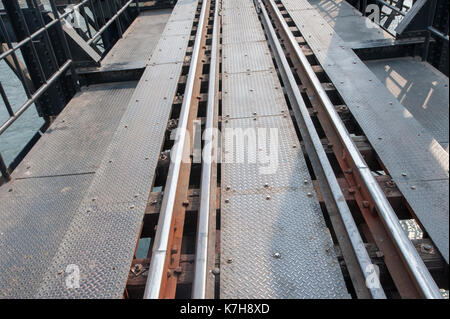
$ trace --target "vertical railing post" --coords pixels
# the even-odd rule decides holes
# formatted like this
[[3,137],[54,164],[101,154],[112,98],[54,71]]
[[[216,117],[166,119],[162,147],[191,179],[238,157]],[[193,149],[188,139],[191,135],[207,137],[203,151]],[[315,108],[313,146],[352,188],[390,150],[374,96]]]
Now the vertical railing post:
[[137,15],[141,14],[140,13],[140,4],[139,6],[140,1],[139,0],[135,0],[136,6]]
[[63,47],[63,49],[67,59],[72,61],[71,66],[72,79],[73,83],[74,86],[77,91],[79,90],[79,84],[78,77],[70,50],[62,25],[63,22],[61,20],[55,2],[54,4],[54,0],[50,0],[49,2],[55,19],[60,20],[57,24],[57,29],[59,37]]
[[434,25],[433,24],[437,5],[437,0],[427,0],[431,2],[429,10],[429,12],[427,29],[426,31],[427,33],[425,41],[423,53],[422,58],[423,61],[427,61],[428,59],[429,50],[431,38],[431,32],[429,28]]

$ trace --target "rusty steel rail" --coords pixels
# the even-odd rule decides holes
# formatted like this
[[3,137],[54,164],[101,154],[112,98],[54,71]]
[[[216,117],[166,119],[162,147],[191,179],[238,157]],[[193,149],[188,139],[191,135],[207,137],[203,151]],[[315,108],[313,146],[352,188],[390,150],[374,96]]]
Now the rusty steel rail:
[[197,234],[195,268],[192,297],[195,299],[205,299],[206,293],[207,270],[208,250],[209,228],[209,217],[211,209],[211,189],[214,140],[214,117],[216,105],[216,88],[218,65],[218,34],[219,28],[218,24],[219,16],[219,4],[216,0],[214,12],[214,21],[212,37],[211,56],[209,78],[208,98],[206,120],[204,141],[205,139],[204,155],[202,161],[203,165],[201,179],[201,189],[199,215]]
[[358,298],[386,299],[386,296],[381,286],[366,287],[366,283],[371,275],[372,263],[353,217],[332,168],[303,98],[280,42],[272,25],[267,11],[263,5],[261,5],[261,0],[258,0],[258,6],[263,17],[262,21],[268,32],[269,41],[271,41],[274,48],[275,57],[278,62],[281,76],[285,82],[288,95],[293,107],[293,110],[315,172],[321,184],[322,193],[327,194],[327,210],[338,213],[331,217],[334,228],[342,228],[342,231],[346,233],[346,236],[337,236],[347,264],[355,264],[354,270],[358,274],[350,273]]
[[191,100],[193,99],[193,91],[200,49],[201,49],[202,35],[204,28],[208,0],[203,0],[192,56],[191,62],[182,105],[180,115],[176,141],[171,153],[171,161],[166,185],[164,191],[164,195],[159,217],[157,231],[154,241],[152,257],[150,263],[149,274],[144,295],[144,299],[158,299],[160,294],[165,262],[168,249],[168,243],[171,230],[171,226],[181,164],[182,161],[186,137],[187,124],[190,111]]
[[404,232],[395,213],[381,188],[373,176],[371,171],[354,143],[341,119],[303,52],[297,42],[294,36],[274,0],[265,0],[273,13],[272,18],[277,21],[288,38],[290,44],[294,50],[295,54],[313,88],[314,92],[325,112],[334,131],[344,148],[344,155],[351,164],[355,171],[358,179],[363,183],[362,185],[367,190],[367,194],[376,209],[386,231],[392,239],[396,249],[409,274],[412,281],[423,297],[433,299],[441,299],[442,296],[434,280],[416,250],[414,246]]

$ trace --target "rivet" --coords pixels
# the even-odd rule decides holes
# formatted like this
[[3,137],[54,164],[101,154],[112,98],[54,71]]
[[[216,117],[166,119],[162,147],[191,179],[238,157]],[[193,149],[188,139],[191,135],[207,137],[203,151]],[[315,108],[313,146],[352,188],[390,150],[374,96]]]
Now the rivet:
[[281,254],[280,253],[276,253],[272,256],[277,259],[281,259]]
[[416,190],[416,187],[415,186],[411,186],[412,191],[413,190]]
[[369,208],[370,207],[370,203],[367,201],[363,201],[362,204],[364,208]]
[[307,194],[308,197],[313,197],[313,194],[309,192]]
[[227,191],[231,190],[231,188],[232,187],[228,186],[226,188]]
[[269,196],[268,194],[266,197],[266,200],[270,200],[271,198],[270,194]]
[[408,175],[406,173],[402,173],[402,176],[405,177]]
[[234,261],[233,260],[232,258],[228,258],[227,261],[228,264],[230,264]]
[[131,210],[135,209],[135,205],[131,205],[130,208]]
[[229,203],[231,201],[229,199],[225,199],[225,203]]
[[268,188],[269,186],[268,182],[267,184],[266,182],[264,185],[265,188]]

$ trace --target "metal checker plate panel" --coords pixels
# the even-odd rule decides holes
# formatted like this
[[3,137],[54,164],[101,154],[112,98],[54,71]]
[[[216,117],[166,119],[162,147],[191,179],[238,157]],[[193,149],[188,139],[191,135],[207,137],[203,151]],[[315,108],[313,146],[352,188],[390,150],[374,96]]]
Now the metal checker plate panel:
[[138,16],[124,34],[122,38],[118,40],[112,49],[102,61],[102,66],[105,67],[116,64],[125,64],[147,61],[150,57],[159,40],[167,22],[170,16],[170,10],[164,9],[163,10],[145,11]]
[[[305,189],[285,190],[256,194],[232,196],[229,203],[222,202],[221,241],[221,299],[252,298],[349,298],[340,268],[334,253],[332,242],[316,199],[307,197]],[[281,258],[274,258],[275,253],[281,254]],[[266,200],[267,193],[271,195],[271,200]]]
[[165,29],[163,33],[163,36],[184,35],[190,35],[192,27],[193,21],[190,19],[186,20],[175,20],[171,21]]
[[261,25],[254,7],[247,7],[243,8],[236,8],[224,10],[222,15],[223,19],[223,44],[261,41],[265,41],[266,39],[262,30]]
[[0,299],[7,298],[34,298],[53,257],[58,250],[59,245],[73,219],[75,211],[82,200],[83,194],[89,186],[93,176],[92,174],[84,175],[18,180],[9,183],[0,187]]
[[[237,73],[229,73],[224,75],[223,113],[226,119],[223,123],[224,160],[222,166],[222,189],[221,298],[348,298],[346,288],[319,205],[315,197],[308,171],[291,119],[283,116],[288,110],[278,79],[274,71],[260,70],[255,66],[254,70]],[[230,30],[239,30],[239,36],[246,41],[256,41],[255,36],[263,35],[262,28],[254,13],[254,8],[230,9],[224,12],[232,15],[223,26],[224,38]],[[254,144],[245,146],[245,152],[239,153],[231,160],[227,157],[230,151],[236,151],[233,134],[228,129],[249,129],[257,135]],[[224,63],[224,71],[240,72],[247,65],[236,63],[244,58],[236,54],[248,44],[240,45],[238,40],[224,49],[225,54],[233,54],[235,59]],[[253,53],[265,56],[267,48],[260,47]],[[263,132],[257,129],[275,129],[276,139],[267,130]],[[257,154],[256,163],[249,162],[249,157]],[[273,258],[275,252],[282,254],[282,259]],[[266,60],[266,67],[273,68],[272,61]],[[261,154],[266,156],[263,160]]]
[[[449,180],[441,180],[439,181],[425,181],[401,182],[397,184],[399,188],[402,192],[407,189],[410,194],[409,197],[415,204],[415,209],[423,213],[428,211],[434,213],[426,215],[429,218],[422,218],[421,222],[429,234],[431,229],[433,233],[433,241],[440,250],[441,251],[449,253],[449,208],[449,196],[440,196],[444,193],[449,193]],[[434,236],[437,234],[442,234],[439,236]],[[428,199],[425,202],[424,198]]]
[[176,36],[163,36],[158,43],[157,47],[155,49],[152,57],[149,64],[154,65],[170,63],[180,63],[184,62],[186,53],[187,46],[189,39],[189,35],[178,35]]
[[284,6],[288,9],[293,11],[308,10],[313,10],[315,9],[307,2],[310,2],[311,1],[305,2],[307,3],[300,2],[297,0],[285,0],[283,1],[282,1]]
[[[90,187],[85,196],[50,268],[46,275],[47,280],[37,296],[41,298],[53,297],[102,298],[120,298],[124,289],[145,209],[145,204],[150,192],[171,108],[172,100],[176,92],[177,80],[181,72],[181,64],[165,64],[148,67],[144,73],[125,114]],[[80,265],[82,271],[87,271],[87,267],[103,265],[106,259],[116,260],[114,268],[107,266],[84,274],[86,284],[75,292],[68,291],[61,283],[61,279],[57,275],[62,266],[72,264]],[[89,255],[79,254],[78,248],[83,242],[83,248]],[[89,225],[88,232],[80,230]],[[161,78],[161,74],[166,74],[166,77]]]
[[13,177],[18,178],[59,175],[77,174],[95,172],[99,165],[117,127],[136,86],[138,82],[120,82],[122,83],[94,85],[84,88],[81,93],[74,97],[14,172]]
[[[67,235],[62,242],[58,252],[44,278],[45,284],[38,290],[37,297],[42,298],[113,298],[118,299],[122,298],[142,222],[142,212],[146,206],[146,201],[116,203],[99,207],[95,205],[82,205],[79,212],[68,230]],[[66,289],[66,274],[65,270],[68,265],[76,265],[80,271],[80,289]]]
[[[310,184],[310,179],[307,167],[290,117],[276,116],[258,117],[256,121],[252,119],[235,119],[223,124],[224,128],[223,137],[224,152],[222,162],[222,182],[226,188],[230,187],[230,191],[225,192],[224,197],[239,192],[246,193],[268,189],[295,188]],[[235,134],[240,134],[234,129],[242,129],[242,133],[246,131],[253,142],[246,145],[238,144]],[[312,187],[308,191],[313,193]]]
[[172,11],[172,13],[169,22],[177,20],[192,20],[194,16],[198,6],[198,0],[178,0],[176,5]]
[[[391,93],[410,111],[414,118],[432,133],[433,136],[445,149],[449,139],[449,92],[448,88],[449,84],[449,78],[436,70],[429,64],[408,56],[407,58],[400,58],[366,61],[365,63],[370,69],[388,88]],[[409,85],[413,85],[414,90],[409,89]]]
[[433,223],[445,214],[448,221],[448,209],[444,211],[435,209],[433,202],[438,198],[449,198],[448,188],[438,188],[431,198],[431,193],[425,193],[419,198],[416,192],[409,187],[403,187],[405,181],[429,181],[438,180],[448,183],[448,177],[449,155],[424,127],[418,123],[407,109],[398,102],[395,98],[367,67],[354,53],[352,49],[340,44],[340,37],[336,35],[334,41],[327,40],[322,41],[325,32],[315,27],[324,19],[316,15],[314,24],[306,23],[303,17],[296,11],[292,11],[292,18],[303,34],[311,35],[308,42],[328,76],[335,86],[384,164],[389,173],[397,183],[402,193],[423,225],[428,225],[427,231],[448,263],[449,259],[448,245],[441,244],[449,239],[448,232],[441,233],[439,224]]
[[[312,7],[308,6],[307,8],[305,5],[305,9],[309,9],[313,8],[320,12],[324,19],[328,21],[336,21],[337,18],[351,16],[362,16],[360,12],[354,7],[349,4],[344,0],[310,0],[309,3]],[[283,2],[294,2],[297,0],[286,0]],[[288,4],[291,6],[293,4]]]
[[254,8],[254,4],[253,0],[226,0],[222,1],[222,10],[232,9],[239,8]]
[[262,72],[227,74],[224,76],[223,91],[223,114],[226,118],[228,114],[230,118],[253,117],[255,112],[257,116],[276,115],[281,115],[283,110],[287,115],[288,109],[283,107],[285,101],[283,91],[276,75],[276,71],[262,71]]
[[229,44],[223,45],[223,67],[224,73],[235,73],[257,71],[272,70],[274,69],[271,55],[265,40],[264,42],[253,42]]
[[[181,73],[182,63],[149,66],[143,74],[116,132],[92,183],[84,198],[68,231],[46,275],[46,282],[41,288],[37,296],[41,298],[53,297],[82,298],[121,298],[124,289],[145,209],[145,204],[151,189],[155,170],[161,149],[174,95],[177,87],[177,80]],[[76,292],[68,291],[61,283],[61,279],[57,274],[61,271],[61,267],[70,264],[79,265],[84,281]],[[114,267],[94,268],[105,264],[105,260],[114,261]],[[88,256],[79,252],[79,243],[83,243],[83,251],[89,252]],[[87,232],[79,230],[84,227],[91,230]]]

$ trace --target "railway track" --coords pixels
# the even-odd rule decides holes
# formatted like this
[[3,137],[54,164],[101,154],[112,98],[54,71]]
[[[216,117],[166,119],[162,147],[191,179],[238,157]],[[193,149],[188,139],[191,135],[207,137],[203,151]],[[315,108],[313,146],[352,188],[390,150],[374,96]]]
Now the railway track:
[[[5,104],[10,115],[0,135],[63,73],[71,73],[75,84],[84,86],[62,113],[48,122],[49,129],[14,170],[6,167],[0,155],[0,171],[5,179],[0,190],[1,296],[12,297],[70,298],[103,297],[138,299],[213,299],[268,298],[441,299],[441,289],[448,289],[448,207],[440,197],[448,191],[448,154],[414,118],[404,120],[403,108],[371,74],[360,59],[305,0],[179,0],[172,11],[147,11],[140,15],[139,2],[123,0],[107,22],[94,18],[96,34],[89,27],[84,47],[90,48],[114,29],[120,39],[99,66],[78,67],[67,52],[66,63],[55,63],[56,72],[15,114],[9,103]],[[46,27],[58,26],[58,35],[65,39],[62,19],[45,24],[37,1],[29,2],[43,27],[14,47],[9,39],[3,58],[11,54],[18,69],[15,52],[31,40],[30,49],[37,50],[32,40],[40,36],[54,50]],[[402,227],[404,220],[417,226],[424,237],[411,240]],[[83,275],[80,288],[71,290],[66,282],[73,268]],[[82,1],[75,8],[94,10],[93,1]],[[410,151],[404,140],[416,148],[431,148],[423,152]],[[371,89],[380,95],[362,93],[352,87]],[[130,12],[140,17],[137,21],[127,19]],[[69,138],[74,151],[65,153]],[[150,26],[158,26],[153,35],[146,32]],[[361,76],[362,85],[352,77]],[[2,99],[8,101],[2,88]]]
[[[369,145],[363,150],[356,136],[364,140],[364,133],[351,115],[308,45],[308,39],[303,36],[280,0],[258,0],[253,3],[266,36],[287,103],[313,179],[335,246],[342,254],[341,268],[347,273],[347,286],[353,297],[381,299],[394,297],[411,298],[442,298],[439,288],[415,246],[403,231],[399,222],[399,214],[415,216],[410,207],[400,209],[380,180],[396,188],[375,151]],[[159,184],[165,191],[151,194],[146,222],[142,233],[153,238],[148,260],[134,260],[127,288],[127,297],[168,298],[183,297],[199,299],[218,297],[220,290],[220,224],[221,214],[220,186],[221,165],[213,158],[220,147],[213,132],[225,119],[222,115],[222,54],[221,1],[204,1],[199,2],[183,74],[180,78],[179,95],[175,97],[170,128],[189,134],[177,134],[175,146],[168,152],[173,144],[168,133],[164,151],[157,170]],[[376,246],[377,256],[382,256],[383,272],[381,283],[374,256],[367,251],[368,245]],[[198,137],[203,136],[201,149],[196,148]],[[201,163],[193,159],[203,155]],[[143,276],[137,280],[137,273]]]

